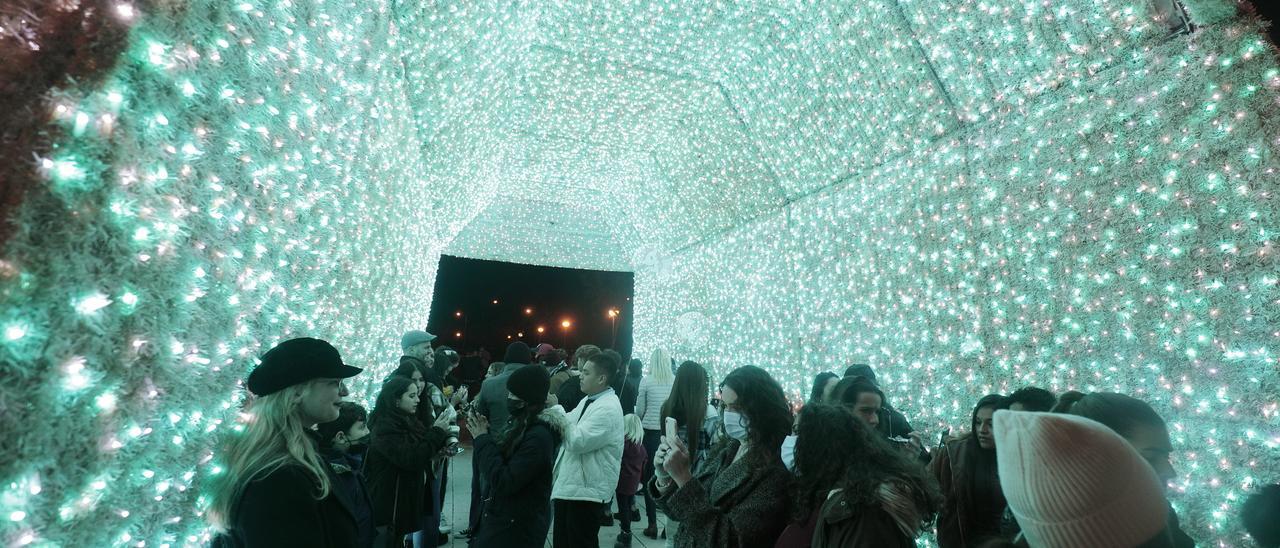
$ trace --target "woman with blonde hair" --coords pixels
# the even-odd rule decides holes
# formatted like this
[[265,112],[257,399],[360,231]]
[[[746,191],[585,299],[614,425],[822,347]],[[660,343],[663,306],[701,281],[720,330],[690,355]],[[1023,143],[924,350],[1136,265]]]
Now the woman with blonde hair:
[[[662,409],[670,394],[674,381],[674,362],[665,349],[657,348],[653,352],[649,362],[650,372],[640,381],[634,413],[640,418],[643,430],[643,445],[647,456],[642,473],[642,480],[647,483],[654,475],[653,463],[655,454],[660,443],[662,425],[661,421]],[[656,539],[658,535],[656,513],[656,504],[647,488],[644,492],[646,506],[647,526],[643,533],[647,537]]]
[[334,473],[318,451],[319,442],[312,426],[338,419],[344,380],[363,371],[344,364],[337,350],[327,342],[311,338],[296,338],[281,343],[263,355],[260,365],[248,376],[247,387],[256,397],[246,410],[244,428],[225,444],[218,461],[224,470],[212,480],[208,512],[210,523],[220,534],[214,541],[214,546],[298,546],[345,547],[358,545],[358,530],[352,502],[334,487]]

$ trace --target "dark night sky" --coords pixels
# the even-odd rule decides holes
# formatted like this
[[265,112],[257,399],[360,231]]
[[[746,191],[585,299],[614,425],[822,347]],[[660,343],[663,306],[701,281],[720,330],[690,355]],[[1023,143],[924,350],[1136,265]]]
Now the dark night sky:
[[[603,348],[610,347],[611,327],[607,312],[612,306],[621,312],[617,320],[617,342],[614,348],[627,358],[632,345],[631,333],[633,274],[535,266],[442,256],[438,270],[428,330],[439,336],[438,342],[466,352],[484,346],[499,361],[508,343],[507,336],[525,332],[523,340],[532,347],[540,341],[536,326],[544,326],[546,330],[541,339],[559,348],[566,346],[561,321],[568,318],[572,323],[567,339],[570,350],[582,344],[595,344]],[[527,307],[534,311],[531,315],[524,314]],[[463,319],[455,316],[457,311],[463,312]],[[456,337],[457,332],[464,332],[464,338]]]

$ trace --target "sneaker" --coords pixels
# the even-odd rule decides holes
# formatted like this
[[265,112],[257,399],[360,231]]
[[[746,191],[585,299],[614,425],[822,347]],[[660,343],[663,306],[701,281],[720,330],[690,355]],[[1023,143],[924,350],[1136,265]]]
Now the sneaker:
[[439,533],[444,534],[449,534],[452,530],[451,526],[446,517],[442,515],[440,518],[438,527]]

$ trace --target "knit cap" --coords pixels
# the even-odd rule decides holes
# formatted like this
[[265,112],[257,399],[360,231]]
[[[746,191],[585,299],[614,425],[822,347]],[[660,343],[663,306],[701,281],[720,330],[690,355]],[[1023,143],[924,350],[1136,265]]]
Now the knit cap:
[[526,402],[535,404],[545,402],[550,388],[550,377],[544,367],[537,365],[524,365],[516,370],[507,380],[507,386],[509,393]]
[[1082,417],[1062,414],[1000,410],[995,413],[993,420],[1000,481],[1004,495],[1030,546],[1041,548],[1131,548],[1154,538],[1166,528],[1167,508],[1160,482],[1152,468],[1127,441],[1102,424]]
[[509,344],[502,361],[508,364],[516,363],[523,364],[529,364],[531,359],[531,352],[529,347],[523,342],[517,341]]

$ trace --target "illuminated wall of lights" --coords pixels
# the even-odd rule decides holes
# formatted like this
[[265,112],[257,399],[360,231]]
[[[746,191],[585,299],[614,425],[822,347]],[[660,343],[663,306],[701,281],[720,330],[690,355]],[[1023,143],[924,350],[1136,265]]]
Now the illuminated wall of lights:
[[207,541],[198,487],[215,470],[211,450],[243,398],[239,384],[260,352],[282,338],[304,334],[330,338],[350,362],[373,369],[353,384],[364,397],[396,358],[399,332],[425,324],[440,253],[560,266],[634,270],[637,356],[660,344],[712,366],[717,377],[752,361],[770,367],[798,403],[814,374],[864,360],[876,365],[894,403],[933,438],[945,427],[959,428],[979,395],[1025,386],[1130,392],[1150,400],[1171,422],[1180,477],[1170,495],[1188,531],[1203,545],[1245,545],[1235,514],[1249,488],[1280,471],[1278,206],[1280,75],[1273,50],[1229,1],[1186,2],[1195,31],[1181,34],[1180,12],[1153,12],[1145,0],[1091,0],[1069,3],[913,0],[737,6],[676,2],[621,6],[326,1],[203,1],[126,4],[86,16],[123,18],[130,26],[128,47],[102,84],[59,86],[47,101],[51,153],[39,158],[41,181],[15,212],[16,230],[0,253],[0,423],[5,427],[0,475],[0,539],[14,545],[194,545]]

